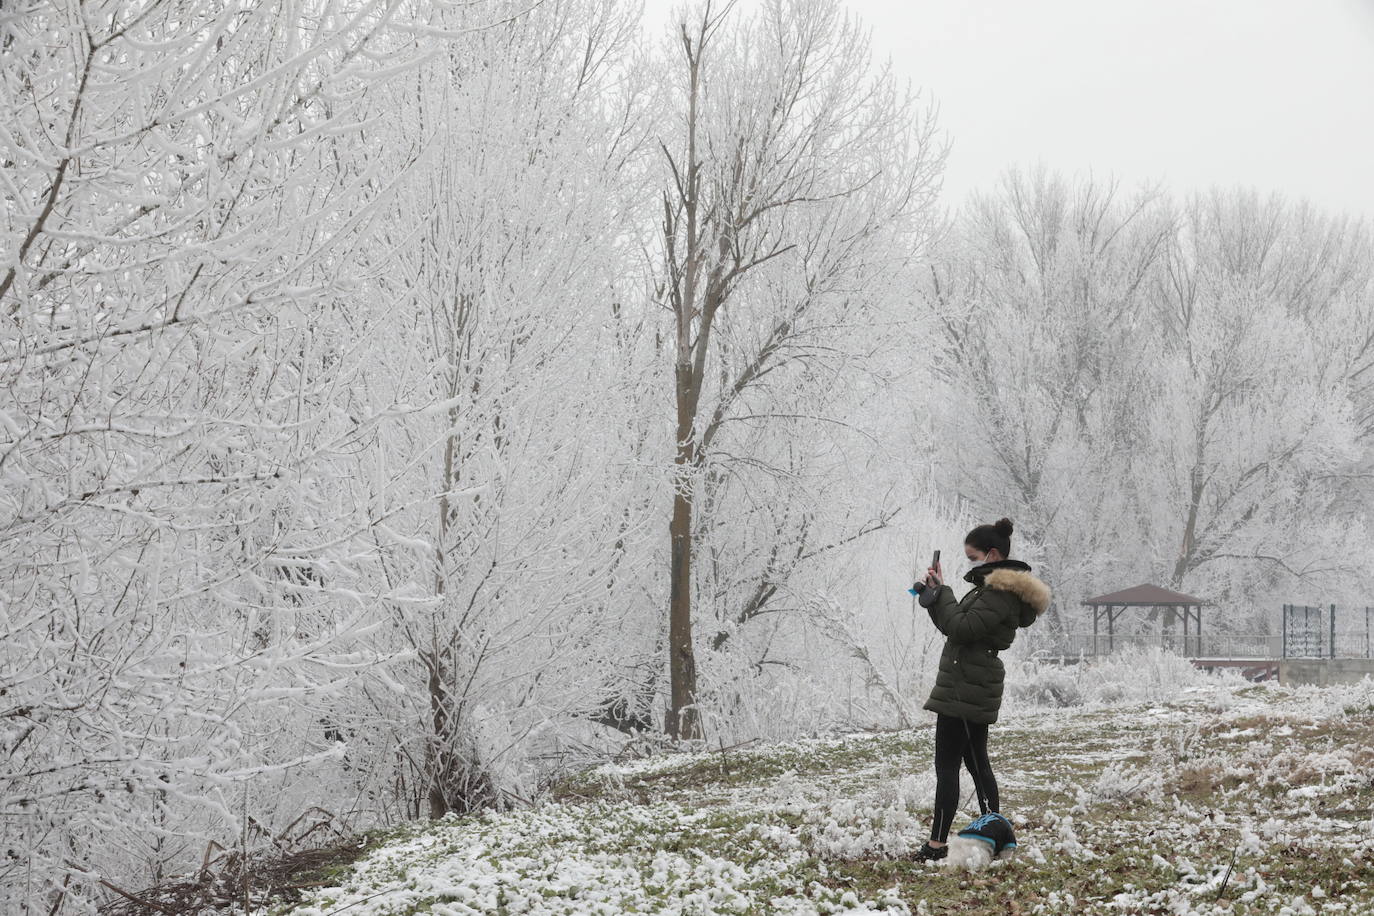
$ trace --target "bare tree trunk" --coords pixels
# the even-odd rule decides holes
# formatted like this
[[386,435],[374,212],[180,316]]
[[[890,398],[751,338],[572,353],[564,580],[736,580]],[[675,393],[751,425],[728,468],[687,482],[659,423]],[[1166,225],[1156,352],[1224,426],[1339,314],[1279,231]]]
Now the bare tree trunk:
[[433,734],[431,739],[432,749],[431,770],[428,791],[429,815],[432,820],[440,818],[449,811],[444,785],[451,772],[452,764],[443,738],[447,731],[448,719],[441,664],[438,658],[431,655],[425,659],[428,669],[427,686],[429,697]]
[[[666,724],[667,733],[674,738],[702,738],[699,718],[696,708],[696,671],[692,632],[691,584],[693,500],[689,481],[680,480],[675,492],[672,518],[670,524],[671,551],[670,618],[669,625],[669,663],[671,683],[671,701]],[[690,461],[684,461],[683,453],[690,450],[690,442],[679,446],[677,464],[684,477],[690,473]]]
[[1181,589],[1187,573],[1191,570],[1195,554],[1197,522],[1203,493],[1203,473],[1199,456],[1199,464],[1193,468],[1188,512],[1181,538],[1180,548],[1171,579],[1171,586],[1176,589]]
[[[694,350],[705,345],[712,314],[703,310],[698,341],[692,341],[692,326],[696,308],[697,284],[701,263],[698,232],[698,164],[696,158],[697,101],[700,82],[700,56],[705,30],[695,49],[684,24],[682,38],[689,67],[688,172],[685,187],[681,188],[680,204],[686,224],[686,264],[673,291],[676,333],[675,397],[676,405],[676,435],[673,512],[670,523],[670,565],[669,650],[670,703],[665,722],[666,733],[675,738],[698,738],[702,736],[696,703],[696,671],[692,632],[693,487],[697,454],[694,429],[701,382]],[[667,207],[665,228],[670,250],[675,227],[671,209]]]

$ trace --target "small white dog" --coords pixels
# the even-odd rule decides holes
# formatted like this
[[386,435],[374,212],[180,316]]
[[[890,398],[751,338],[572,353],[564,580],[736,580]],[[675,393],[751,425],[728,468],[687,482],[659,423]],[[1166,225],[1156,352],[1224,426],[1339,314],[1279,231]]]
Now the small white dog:
[[963,836],[954,836],[948,843],[949,851],[947,856],[938,862],[940,866],[948,868],[965,869],[971,871],[988,867],[996,860],[1007,860],[1013,858],[1017,849],[1014,845],[1006,848],[994,856],[994,846],[982,840]]
[[940,862],[947,867],[973,870],[988,867],[995,860],[1005,860],[1014,856],[1017,846],[1014,831],[1010,821],[1000,814],[993,812],[982,815],[962,830],[949,843],[947,856]]

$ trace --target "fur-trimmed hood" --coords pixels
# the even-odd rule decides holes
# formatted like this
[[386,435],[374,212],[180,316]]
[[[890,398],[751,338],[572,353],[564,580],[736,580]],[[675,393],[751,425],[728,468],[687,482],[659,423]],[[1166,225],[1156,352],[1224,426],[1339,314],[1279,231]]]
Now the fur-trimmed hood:
[[1028,614],[1023,610],[1019,623],[1021,627],[1030,626],[1048,608],[1051,598],[1051,591],[1047,585],[1033,575],[1028,569],[1022,570],[1007,568],[999,568],[989,571],[983,581],[985,587],[1011,593],[1022,600],[1033,613]]

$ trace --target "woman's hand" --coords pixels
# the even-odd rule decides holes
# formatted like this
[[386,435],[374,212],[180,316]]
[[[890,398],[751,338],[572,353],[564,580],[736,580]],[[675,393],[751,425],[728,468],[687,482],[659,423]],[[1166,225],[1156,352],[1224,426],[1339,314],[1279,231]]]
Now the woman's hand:
[[938,563],[936,566],[928,568],[924,582],[928,588],[935,588],[943,584],[942,574]]

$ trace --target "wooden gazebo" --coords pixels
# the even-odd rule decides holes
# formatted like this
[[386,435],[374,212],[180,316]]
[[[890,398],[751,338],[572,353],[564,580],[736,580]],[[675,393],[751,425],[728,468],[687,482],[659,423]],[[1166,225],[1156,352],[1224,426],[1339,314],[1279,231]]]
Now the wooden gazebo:
[[[1205,602],[1198,598],[1152,585],[1139,585],[1116,592],[1084,600],[1082,604],[1093,609],[1093,654],[1099,654],[1098,644],[1100,621],[1105,618],[1109,654],[1113,649],[1115,619],[1128,607],[1166,608],[1180,614],[1183,620],[1183,655],[1201,656],[1201,609]],[[1192,652],[1188,651],[1190,635],[1193,641]],[[1193,626],[1191,634],[1189,628],[1191,622]]]

